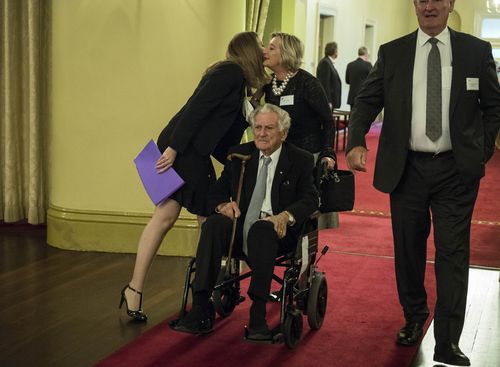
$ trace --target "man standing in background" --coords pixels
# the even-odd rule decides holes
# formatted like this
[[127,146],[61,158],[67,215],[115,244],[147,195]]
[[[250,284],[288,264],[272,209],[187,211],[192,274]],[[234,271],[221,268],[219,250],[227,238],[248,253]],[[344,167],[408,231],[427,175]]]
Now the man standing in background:
[[338,47],[336,42],[328,42],[325,47],[325,57],[321,59],[318,65],[316,75],[324,89],[326,93],[331,109],[339,108],[341,104],[341,80],[337,71],[334,65],[334,61],[338,55]]
[[345,77],[346,83],[350,85],[347,102],[351,107],[351,111],[356,97],[364,82],[372,68],[372,64],[368,60],[368,51],[366,47],[363,46],[358,49],[358,58],[347,65]]
[[435,361],[453,365],[470,366],[469,358],[458,347],[465,319],[469,266],[471,220],[481,178],[485,173],[485,164],[494,153],[494,141],[500,126],[500,90],[490,44],[467,34],[455,31],[447,27],[448,16],[453,11],[455,0],[413,0],[419,27],[417,31],[381,46],[376,64],[366,80],[356,99],[349,128],[347,164],[351,170],[366,171],[367,150],[365,136],[378,113],[385,108],[383,125],[379,141],[373,185],[381,191],[390,194],[391,216],[394,244],[397,287],[406,322],[397,335],[396,342],[402,345],[415,345],[419,343],[429,311],[424,283],[426,264],[426,249],[432,221],[434,233],[437,298],[434,317]]

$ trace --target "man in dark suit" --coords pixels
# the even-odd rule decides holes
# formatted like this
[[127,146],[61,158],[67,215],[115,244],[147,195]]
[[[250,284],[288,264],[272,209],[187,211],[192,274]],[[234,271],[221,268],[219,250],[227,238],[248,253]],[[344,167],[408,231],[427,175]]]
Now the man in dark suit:
[[435,345],[434,361],[466,366],[471,363],[458,346],[464,322],[467,295],[470,241],[470,223],[480,181],[485,172],[485,164],[494,153],[494,140],[500,125],[500,90],[490,44],[469,35],[452,30],[446,26],[449,13],[453,11],[454,0],[413,0],[420,29],[415,32],[381,46],[376,64],[358,95],[350,120],[347,163],[351,170],[366,171],[366,147],[365,136],[378,113],[385,107],[384,120],[379,143],[373,185],[381,191],[390,193],[391,215],[394,241],[397,288],[406,323],[397,336],[397,343],[404,345],[417,345],[422,334],[422,327],[429,314],[424,281],[426,262],[426,243],[432,223],[434,228],[435,256],[435,271],[437,286],[437,301],[435,309],[434,328]]
[[334,61],[338,55],[338,47],[336,42],[328,42],[325,47],[325,57],[321,59],[319,63],[318,63],[316,75],[326,93],[331,109],[339,108],[341,104],[341,80],[337,71],[334,65]]
[[368,51],[366,47],[363,46],[358,49],[358,58],[347,65],[345,79],[346,79],[346,83],[350,85],[347,102],[351,107],[351,111],[356,97],[363,83],[367,77],[372,68],[372,64],[368,61]]
[[214,287],[220,270],[222,257],[230,241],[233,217],[238,217],[235,244],[235,253],[246,253],[253,273],[248,293],[253,302],[250,311],[248,339],[267,340],[273,337],[266,323],[266,303],[269,295],[274,266],[274,261],[278,254],[296,248],[301,226],[318,207],[318,196],[313,181],[313,155],[285,142],[290,124],[290,118],[287,112],[275,105],[264,104],[251,113],[250,120],[254,135],[254,142],[240,145],[231,149],[229,154],[237,154],[249,158],[244,178],[239,207],[235,201],[237,195],[241,166],[241,161],[236,158],[228,160],[220,177],[211,190],[208,203],[214,212],[203,225],[196,256],[196,273],[193,285],[193,306],[191,311],[173,326],[174,330],[196,334],[205,334],[213,329],[209,299]]

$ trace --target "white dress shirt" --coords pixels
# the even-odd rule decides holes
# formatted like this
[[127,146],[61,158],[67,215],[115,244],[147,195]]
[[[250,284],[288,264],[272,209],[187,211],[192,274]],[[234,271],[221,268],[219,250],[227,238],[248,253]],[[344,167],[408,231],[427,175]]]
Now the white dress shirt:
[[[273,215],[271,200],[271,193],[273,181],[275,174],[277,164],[282,150],[281,144],[278,149],[270,155],[271,161],[268,166],[268,170],[266,186],[266,191],[265,196],[261,210],[261,211],[269,215]],[[260,151],[259,161],[259,165],[258,170],[260,170],[263,165],[263,159],[260,159],[265,155]]]
[[427,79],[427,63],[428,55],[431,49],[431,45],[428,41],[431,37],[424,33],[419,27],[417,37],[413,76],[412,112],[411,123],[411,134],[409,143],[410,149],[414,151],[439,153],[447,151],[452,149],[449,126],[449,109],[452,75],[452,53],[449,29],[445,28],[440,34],[435,37],[439,41],[437,45],[440,52],[442,76],[442,136],[434,142],[426,136],[426,113]]

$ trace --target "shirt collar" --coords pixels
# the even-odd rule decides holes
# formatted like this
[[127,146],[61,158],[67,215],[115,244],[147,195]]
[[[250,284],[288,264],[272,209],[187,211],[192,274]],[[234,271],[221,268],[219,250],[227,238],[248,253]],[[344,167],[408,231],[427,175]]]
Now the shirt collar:
[[[450,35],[448,27],[445,27],[445,28],[441,33],[434,37],[435,38],[439,40],[442,44],[447,45],[449,44],[450,40]],[[417,45],[421,47],[422,46],[432,37],[423,32],[421,28],[418,29],[417,40]]]
[[[271,163],[276,163],[278,160],[282,149],[282,145],[280,145],[280,147],[269,156],[271,159]],[[259,160],[265,155],[260,150],[259,159]]]

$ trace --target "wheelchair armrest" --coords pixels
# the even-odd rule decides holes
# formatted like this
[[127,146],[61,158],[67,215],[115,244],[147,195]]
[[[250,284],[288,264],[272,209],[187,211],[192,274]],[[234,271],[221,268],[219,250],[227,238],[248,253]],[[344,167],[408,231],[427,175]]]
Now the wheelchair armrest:
[[316,211],[312,213],[309,217],[310,220],[316,220],[320,217],[321,213],[319,210],[316,210]]

